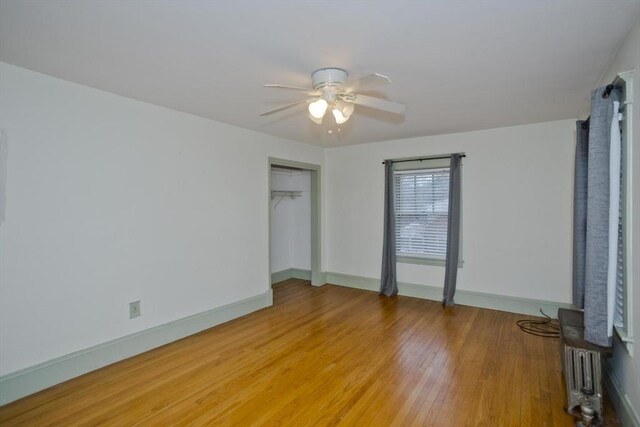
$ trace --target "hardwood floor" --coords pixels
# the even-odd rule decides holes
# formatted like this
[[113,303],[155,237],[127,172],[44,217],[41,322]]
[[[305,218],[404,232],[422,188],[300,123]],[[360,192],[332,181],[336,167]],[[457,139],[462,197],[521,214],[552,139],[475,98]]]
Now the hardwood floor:
[[[557,340],[523,334],[514,323],[525,316],[463,306],[445,309],[435,302],[406,297],[388,298],[369,292],[328,285],[316,289],[307,282],[293,279],[274,286],[274,306],[85,375],[0,408],[0,425],[230,425],[239,426],[252,425],[465,426],[530,426],[573,425],[572,418],[564,413],[565,396],[561,376]],[[609,404],[607,423],[614,426],[617,422]]]

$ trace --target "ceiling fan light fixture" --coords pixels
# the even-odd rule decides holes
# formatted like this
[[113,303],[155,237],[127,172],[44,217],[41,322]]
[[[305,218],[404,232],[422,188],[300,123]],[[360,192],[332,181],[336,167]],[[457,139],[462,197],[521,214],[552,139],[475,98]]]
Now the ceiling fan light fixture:
[[315,123],[319,125],[322,123],[323,119],[323,117],[317,118],[310,114],[308,114],[309,119]]
[[321,98],[309,104],[308,109],[310,116],[314,117],[314,118],[322,120],[327,111],[328,105],[327,101]]
[[354,110],[355,106],[353,103],[347,102],[341,100],[337,100],[334,105],[332,111],[337,124],[342,124],[346,122],[350,117]]
[[343,115],[342,111],[337,108],[334,107],[332,110],[333,115],[337,124],[342,124],[346,122],[349,118],[348,116]]
[[343,102],[344,106],[341,109],[342,112],[347,118],[351,116],[355,109],[355,104],[351,102]]
[[339,110],[340,111],[342,115],[348,119],[354,111],[355,107],[355,104],[351,102],[347,102],[342,100],[338,100],[334,105],[334,108]]

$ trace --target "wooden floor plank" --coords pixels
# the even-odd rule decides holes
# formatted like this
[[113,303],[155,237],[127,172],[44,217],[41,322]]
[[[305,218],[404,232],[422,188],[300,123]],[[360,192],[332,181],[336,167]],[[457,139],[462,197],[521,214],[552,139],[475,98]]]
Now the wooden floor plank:
[[[444,308],[436,302],[405,297],[385,298],[370,292],[328,285],[318,288],[303,280],[293,279],[274,285],[274,306],[90,373],[0,408],[1,426],[25,425],[50,426],[69,425],[290,425],[394,426],[505,425],[572,425],[572,418],[564,413],[565,400],[557,340],[524,335],[514,323],[525,316],[463,306]],[[606,402],[607,425],[618,425],[610,403]]]

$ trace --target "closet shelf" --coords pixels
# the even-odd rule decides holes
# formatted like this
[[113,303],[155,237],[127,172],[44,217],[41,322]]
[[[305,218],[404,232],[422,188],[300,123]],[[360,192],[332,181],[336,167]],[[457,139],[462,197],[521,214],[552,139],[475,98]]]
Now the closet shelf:
[[297,197],[302,197],[302,191],[277,190],[272,190],[271,193],[271,198],[272,200],[278,198],[278,200],[275,205],[273,209],[277,208],[278,204],[286,197],[293,199]]
[[293,198],[302,196],[302,191],[298,191],[278,190],[273,190],[272,189],[271,194],[272,199],[276,198],[277,197],[288,197]]

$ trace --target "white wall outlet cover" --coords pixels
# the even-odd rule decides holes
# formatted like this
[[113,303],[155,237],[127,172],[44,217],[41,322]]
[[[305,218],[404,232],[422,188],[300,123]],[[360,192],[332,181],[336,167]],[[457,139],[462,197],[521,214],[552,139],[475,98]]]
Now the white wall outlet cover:
[[141,315],[140,304],[140,300],[129,303],[129,311],[130,319],[138,317]]

